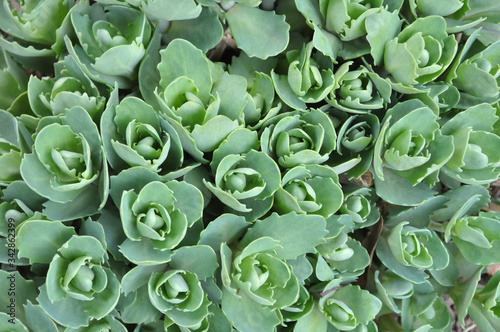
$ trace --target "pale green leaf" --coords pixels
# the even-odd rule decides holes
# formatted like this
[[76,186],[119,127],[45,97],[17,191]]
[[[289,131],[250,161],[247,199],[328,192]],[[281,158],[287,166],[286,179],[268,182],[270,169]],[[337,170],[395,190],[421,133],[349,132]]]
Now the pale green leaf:
[[236,240],[248,227],[251,224],[245,220],[245,218],[231,214],[223,214],[209,223],[205,229],[201,232],[198,244],[203,245],[208,245],[217,251],[220,247],[220,244],[224,242],[230,244]]
[[151,241],[144,239],[140,241],[131,241],[130,239],[126,239],[119,247],[120,252],[122,252],[124,256],[132,262],[139,265],[148,265],[163,264],[168,262],[172,256],[172,252],[169,250],[161,250],[154,247]]
[[18,229],[16,239],[19,251],[19,256],[28,258],[32,264],[37,263],[47,264],[51,262],[54,256],[61,247],[65,243],[73,236],[76,235],[74,228],[66,226],[60,222],[56,221],[34,220],[25,221]]
[[467,314],[470,305],[477,288],[479,280],[481,279],[481,273],[483,269],[483,266],[477,269],[475,273],[466,280],[460,282],[453,287],[450,291],[450,295],[453,300],[455,305],[457,308],[457,313],[458,319],[462,326],[466,325],[465,324],[465,318]]
[[315,215],[298,215],[294,212],[283,215],[279,215],[275,213],[265,219],[256,221],[246,234],[239,244],[240,247],[244,247],[251,242],[263,236],[268,236],[278,241],[280,247],[276,249],[276,256],[283,259],[294,259],[306,253],[315,253],[315,247],[325,241],[324,238],[327,233],[326,228],[326,222],[323,217]]
[[242,293],[240,297],[225,289],[224,289],[223,292],[222,305],[222,309],[228,319],[233,322],[234,326],[241,332],[253,332],[257,331],[262,332],[273,332],[276,326],[281,322],[277,312],[269,307],[260,304],[254,301]]
[[0,270],[0,288],[4,293],[0,300],[0,304],[2,307],[2,312],[9,313],[14,313],[14,317],[9,318],[17,318],[24,322],[26,321],[26,315],[24,305],[30,301],[32,302],[36,302],[37,293],[35,285],[33,281],[24,279],[22,275],[17,271],[10,271]]
[[433,197],[436,193],[433,189],[428,187],[425,183],[420,183],[414,186],[409,181],[397,174],[397,172],[385,167],[384,166],[383,171],[384,180],[375,175],[374,177],[375,188],[378,196],[390,203],[405,206],[416,206]]
[[172,21],[170,26],[166,33],[170,40],[179,39],[185,39],[204,52],[206,52],[215,47],[223,37],[223,27],[216,13],[205,7],[204,6],[198,17],[191,19]]
[[189,271],[195,273],[200,281],[213,276],[214,272],[218,266],[217,259],[214,251],[211,247],[204,245],[198,245],[196,246],[184,246],[174,251],[169,264],[172,268]]
[[141,10],[147,15],[149,19],[156,20],[172,21],[192,19],[198,17],[202,9],[202,7],[192,0],[148,0],[141,3]]
[[24,307],[26,314],[26,318],[27,324],[32,331],[38,331],[57,332],[58,330],[56,325],[48,316],[39,305],[34,305],[28,300]]
[[203,53],[188,41],[180,39],[174,39],[164,50],[160,51],[161,61],[158,65],[158,70],[161,77],[160,85],[165,88],[178,77],[184,76],[192,80],[198,89],[198,96],[204,104],[207,104],[212,86],[212,80],[210,70],[209,61]]
[[[288,34],[290,27],[285,21],[285,15],[277,15],[273,12],[261,10],[261,9],[240,4],[236,4],[228,10],[226,18],[232,34],[239,48],[243,50],[250,56],[254,56],[263,59],[276,55],[283,51],[288,45],[289,38]],[[254,22],[259,22],[258,26]]]

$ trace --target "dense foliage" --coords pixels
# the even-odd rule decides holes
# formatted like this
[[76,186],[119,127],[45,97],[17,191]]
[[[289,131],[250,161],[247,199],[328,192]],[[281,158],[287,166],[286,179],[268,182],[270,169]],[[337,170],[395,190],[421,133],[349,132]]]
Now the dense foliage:
[[497,193],[489,186],[500,178],[500,3],[496,0],[25,0],[4,0],[0,6],[0,259],[0,331],[141,331],[218,332],[451,331],[454,322],[444,298],[452,297],[461,326],[468,315],[483,332],[500,331],[500,272],[482,286],[478,283],[487,266],[500,263],[500,212]]

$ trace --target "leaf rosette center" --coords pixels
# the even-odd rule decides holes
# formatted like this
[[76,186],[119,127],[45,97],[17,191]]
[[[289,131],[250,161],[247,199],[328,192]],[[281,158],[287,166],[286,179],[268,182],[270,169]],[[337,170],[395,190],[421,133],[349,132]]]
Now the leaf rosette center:
[[168,326],[173,323],[188,330],[195,330],[203,326],[205,320],[209,312],[208,311],[209,302],[198,278],[196,274],[189,271],[181,270],[168,270],[163,273],[153,273],[150,278],[148,284],[148,288],[149,298],[154,307],[165,314],[166,325]]
[[345,329],[350,329],[354,328],[357,324],[355,317],[351,309],[348,307],[341,301],[333,299],[328,299],[324,305],[324,311],[327,316],[334,326],[341,326]]
[[[35,141],[33,154],[26,155],[24,169],[27,183],[33,185],[37,191],[44,196],[49,197],[58,201],[69,201],[84,190],[90,187],[99,177],[101,170],[96,168],[101,166],[98,156],[99,151],[92,151],[94,146],[98,146],[88,139],[93,139],[93,136],[87,136],[82,133],[74,132],[70,126],[57,123],[53,123],[43,128],[38,134]],[[33,165],[27,166],[34,162],[36,167],[43,170],[44,175],[41,179],[46,182],[44,188],[41,188],[42,183],[37,179],[32,177],[28,173],[33,172]]]
[[142,123],[138,123],[134,120],[127,125],[126,136],[126,143],[141,156],[152,162],[160,158],[164,145],[157,130],[151,125]]
[[270,198],[278,188],[280,176],[279,169],[273,160],[263,152],[252,150],[247,153],[242,155],[230,154],[223,158],[217,167],[215,174],[215,184],[204,180],[205,186],[222,202],[229,207],[240,212],[248,212],[253,211],[245,204],[251,204],[257,200],[262,201],[267,200],[263,206],[261,211],[255,213],[264,213],[270,209],[272,202]]
[[93,294],[101,292],[105,287],[107,283],[107,276],[106,274],[100,265],[95,265],[91,260],[92,258],[87,256],[83,256],[77,258],[69,263],[67,266],[66,272],[62,281],[62,287],[69,296],[78,300],[89,301],[93,299]]
[[137,194],[133,191],[128,191],[123,194],[121,204],[121,214],[124,231],[128,238],[133,241],[150,240],[155,247],[163,249],[170,249],[174,247],[183,239],[187,229],[188,223],[185,215],[175,208],[174,204],[176,201],[173,191],[169,189],[166,185],[157,181],[148,184]]
[[231,256],[229,247],[223,245],[223,251],[222,255],[223,263],[223,270],[225,270],[229,279],[224,281],[225,285],[231,292],[235,292],[237,288],[242,295],[262,305],[281,309],[291,305],[299,298],[299,288],[296,277],[292,272],[291,266],[288,265],[285,260],[279,258],[271,248],[277,245],[275,241],[269,238],[259,238],[251,243],[240,252],[234,254],[232,263],[228,261]]

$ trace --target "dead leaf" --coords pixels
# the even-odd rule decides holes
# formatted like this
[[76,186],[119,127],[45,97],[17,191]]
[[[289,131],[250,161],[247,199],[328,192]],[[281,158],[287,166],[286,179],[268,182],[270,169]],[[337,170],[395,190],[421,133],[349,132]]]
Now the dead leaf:
[[493,276],[496,272],[500,271],[500,264],[492,264],[487,267],[488,274],[491,276]]

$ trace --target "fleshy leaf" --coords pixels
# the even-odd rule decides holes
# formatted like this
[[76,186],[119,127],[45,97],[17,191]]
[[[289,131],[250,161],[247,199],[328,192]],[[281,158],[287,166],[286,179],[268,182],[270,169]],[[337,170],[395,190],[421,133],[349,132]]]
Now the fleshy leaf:
[[455,305],[457,308],[457,313],[458,319],[463,327],[465,324],[465,318],[467,314],[468,308],[470,305],[477,287],[479,281],[481,277],[481,272],[484,267],[480,267],[475,273],[466,280],[459,283],[454,286],[450,291],[450,295],[453,300]]
[[35,220],[30,220],[22,224],[17,231],[17,240],[20,257],[27,257],[31,263],[40,263],[47,264],[51,262],[54,256],[62,245],[68,241],[72,236],[76,235],[74,228],[66,226],[60,222],[55,221]]
[[162,250],[155,248],[150,240],[133,241],[126,239],[119,247],[120,252],[122,252],[127,259],[136,264],[142,265],[161,264],[167,263],[170,259],[173,253],[169,250]]
[[[289,38],[288,33],[290,26],[285,21],[285,16],[275,14],[275,13],[248,6],[241,4],[236,4],[228,10],[226,18],[229,26],[238,46],[250,56],[254,56],[263,59],[276,55],[285,49],[288,44]],[[254,22],[259,22],[257,27]]]
[[27,324],[31,330],[35,331],[39,331],[56,332],[58,331],[56,324],[51,320],[39,305],[34,305],[29,300],[25,306],[26,318]]
[[245,295],[237,296],[226,289],[223,290],[222,307],[223,311],[229,320],[233,322],[234,326],[243,332],[250,332],[254,331],[271,332],[275,330],[275,326],[279,324],[280,320],[277,312],[269,307],[264,306],[254,301]]
[[316,246],[324,242],[324,238],[327,233],[326,228],[326,222],[323,217],[314,215],[298,215],[293,212],[285,215],[279,215],[275,213],[265,219],[256,221],[254,225],[249,230],[239,244],[240,247],[244,247],[251,242],[263,236],[268,236],[278,241],[280,247],[276,249],[276,256],[283,259],[294,259],[306,253],[314,253]]
[[161,78],[160,85],[165,88],[173,81],[177,78],[184,76],[192,80],[198,89],[198,95],[202,101],[206,104],[209,99],[209,95],[212,85],[212,80],[210,72],[209,61],[200,50],[195,47],[188,41],[180,39],[174,39],[165,50],[160,51],[161,61],[158,67]]
[[40,293],[37,299],[43,309],[53,320],[62,325],[69,327],[78,328],[87,325],[91,317],[91,316],[85,309],[83,301],[79,301],[70,297],[52,303],[49,298],[47,292],[46,285],[39,287]]
[[200,49],[205,52],[213,48],[221,39],[223,35],[223,28],[216,14],[212,11],[205,7],[203,7],[201,13],[196,18],[185,20],[177,20],[170,22],[171,24],[166,34],[171,40],[178,38],[187,40]]
[[220,244],[224,242],[229,244],[235,241],[248,227],[250,223],[246,221],[244,217],[231,214],[224,214],[209,223],[205,229],[201,232],[198,244],[203,245],[208,245],[215,250],[219,250]]
[[185,246],[176,250],[172,256],[169,264],[172,268],[189,271],[195,273],[198,277],[199,280],[203,280],[212,276],[218,266],[216,256],[214,250],[208,246],[204,245],[198,245],[196,246]]
[[24,305],[30,302],[36,302],[37,293],[35,283],[31,280],[27,280],[17,271],[10,271],[0,270],[0,288],[5,292],[5,296],[1,297],[0,304],[3,307],[2,312],[12,314],[15,314],[9,318],[17,318],[24,322],[29,314],[25,312]]
[[384,167],[383,170],[384,180],[381,180],[378,176],[374,175],[375,188],[378,196],[391,203],[394,204],[406,206],[416,206],[433,197],[437,192],[430,188],[424,183],[420,183],[413,187],[409,181],[400,176],[393,170]]

